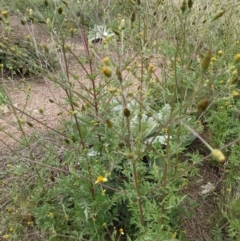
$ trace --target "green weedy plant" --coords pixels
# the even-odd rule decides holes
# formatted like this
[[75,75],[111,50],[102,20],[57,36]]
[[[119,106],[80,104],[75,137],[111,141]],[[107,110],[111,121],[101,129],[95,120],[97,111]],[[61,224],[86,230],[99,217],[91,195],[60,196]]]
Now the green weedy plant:
[[[201,156],[195,153],[187,153],[187,148],[197,136],[206,146],[215,161],[214,165],[229,165],[229,184],[233,181],[237,174],[235,158],[238,154],[238,123],[230,116],[238,108],[238,70],[239,58],[235,44],[229,46],[222,40],[216,39],[215,35],[221,33],[225,42],[230,30],[220,22],[227,20],[231,23],[235,5],[231,5],[224,14],[216,15],[216,5],[206,8],[199,3],[184,0],[181,4],[165,3],[161,1],[127,1],[126,13],[111,18],[114,35],[110,38],[106,37],[101,44],[93,45],[91,36],[95,37],[101,31],[109,33],[102,22],[87,34],[80,24],[75,23],[82,35],[85,52],[78,54],[69,40],[77,31],[60,27],[67,22],[74,22],[74,16],[65,9],[56,5],[52,10],[55,15],[44,19],[52,39],[59,46],[58,52],[60,67],[57,73],[48,73],[49,80],[65,91],[66,108],[69,118],[63,121],[63,130],[52,129],[56,135],[53,140],[48,141],[43,138],[31,139],[25,133],[23,126],[33,127],[30,121],[24,122],[25,111],[15,108],[8,97],[8,104],[14,112],[23,135],[24,153],[20,154],[14,151],[15,157],[6,173],[15,177],[12,187],[5,187],[4,192],[10,201],[4,210],[3,239],[19,240],[20,234],[32,230],[40,232],[42,240],[160,240],[187,240],[183,230],[179,230],[183,210],[181,205],[186,197],[182,194],[185,178],[198,174],[198,165],[203,161]],[[236,230],[236,217],[231,216],[237,202],[233,200],[230,208],[226,206],[222,210],[228,209],[227,220],[233,237]],[[204,131],[203,122],[210,134],[211,147],[199,134]],[[36,155],[32,146],[33,142],[42,148],[42,155]],[[69,61],[69,57],[73,58],[81,72],[77,74]],[[220,108],[226,100],[231,101],[233,109]],[[214,223],[213,237],[219,235],[218,223]],[[117,4],[114,0],[110,5],[115,14]],[[225,148],[226,154],[212,147]],[[58,145],[62,146],[63,152],[59,154]],[[230,36],[237,41],[237,33]],[[19,179],[24,188],[19,187]],[[21,119],[16,109],[22,114]],[[226,163],[228,156],[231,163]]]
[[[24,34],[16,29],[12,28],[10,20],[8,11],[1,11],[0,24],[1,33],[0,37],[1,41],[0,48],[0,58],[1,70],[9,72],[13,75],[18,75],[23,76],[30,75],[34,75],[38,74],[45,69],[50,70],[56,67],[56,63],[53,53],[49,53],[44,47],[39,44],[34,43],[30,38],[30,35],[23,36]],[[29,16],[26,17],[32,17],[32,13],[32,9],[27,11]],[[27,24],[24,18],[20,24],[25,25]],[[34,19],[32,18],[30,24],[34,24]]]

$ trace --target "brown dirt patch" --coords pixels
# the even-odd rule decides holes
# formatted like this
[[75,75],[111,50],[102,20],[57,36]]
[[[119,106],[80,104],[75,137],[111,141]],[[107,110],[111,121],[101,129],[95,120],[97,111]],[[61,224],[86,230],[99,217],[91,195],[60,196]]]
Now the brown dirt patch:
[[[204,160],[202,164],[198,166],[199,170],[199,174],[189,178],[188,180],[188,184],[182,193],[187,196],[183,202],[182,205],[185,214],[181,217],[182,225],[182,230],[186,233],[186,237],[188,241],[194,241],[199,240],[206,241],[213,240],[213,235],[212,230],[216,228],[216,224],[219,224],[219,215],[221,215],[219,207],[219,201],[221,197],[223,190],[223,181],[225,176],[225,172],[223,166],[213,163],[209,160]],[[203,157],[208,155],[209,151],[199,140],[195,140],[193,144],[189,148],[189,152],[196,152],[197,149]],[[202,189],[201,186],[205,186],[208,182],[215,186],[215,190],[210,192],[206,194],[201,194]],[[222,223],[222,227],[221,232],[224,238],[223,240],[228,241],[227,235],[225,232],[225,223]]]
[[[0,149],[8,146],[12,147],[17,144],[20,140],[22,136],[17,120],[21,119],[26,123],[23,126],[24,131],[28,137],[36,130],[41,131],[45,131],[48,127],[55,128],[59,126],[60,120],[60,115],[63,111],[63,99],[65,95],[64,91],[59,88],[55,88],[51,83],[42,81],[33,81],[35,82],[9,83],[5,84],[5,88],[12,102],[13,108],[9,107],[7,111],[0,116],[0,125],[3,130],[1,134],[1,138]],[[30,127],[26,122],[32,123],[34,127]],[[53,99],[54,103],[48,101]],[[42,114],[39,112],[42,110]]]

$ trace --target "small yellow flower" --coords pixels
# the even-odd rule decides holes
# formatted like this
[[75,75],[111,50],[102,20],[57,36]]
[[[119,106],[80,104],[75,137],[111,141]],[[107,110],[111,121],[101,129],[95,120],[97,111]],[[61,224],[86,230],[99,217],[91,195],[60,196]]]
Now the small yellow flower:
[[239,52],[236,56],[235,54],[234,61],[236,62],[240,62],[240,54]]
[[172,237],[174,240],[177,236],[177,232],[174,232],[172,236]]
[[27,223],[28,226],[33,226],[33,221],[30,221],[28,222]]
[[107,223],[103,223],[103,226],[106,227],[107,225]]
[[119,26],[119,30],[121,30],[125,29],[126,26],[125,19],[122,19]]
[[54,217],[54,213],[50,212],[49,211],[49,215],[52,219]]
[[226,159],[226,158],[222,152],[221,150],[217,149],[213,149],[211,155],[212,153],[212,157],[217,161],[221,163],[224,163]]
[[103,197],[104,196],[106,192],[106,189],[103,189],[102,192]]
[[14,231],[13,227],[10,227],[9,230],[9,232],[13,232]]
[[124,235],[124,231],[123,228],[120,228],[119,231],[121,235]]
[[0,64],[0,69],[4,67],[4,65],[2,64]]
[[95,184],[100,183],[106,182],[109,180],[107,178],[102,176],[98,176],[96,181]]

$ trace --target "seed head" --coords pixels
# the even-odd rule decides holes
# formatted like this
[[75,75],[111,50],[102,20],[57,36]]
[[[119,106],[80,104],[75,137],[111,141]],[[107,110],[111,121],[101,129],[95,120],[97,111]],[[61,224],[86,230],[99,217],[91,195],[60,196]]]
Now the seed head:
[[193,0],[188,0],[188,5],[189,9],[191,9],[193,5]]
[[131,17],[131,22],[132,24],[135,20],[136,16],[135,12],[136,11],[132,12]]
[[197,107],[199,113],[200,113],[204,112],[207,108],[209,104],[209,100],[205,98],[206,99],[202,99],[198,104]]
[[235,63],[239,63],[240,61],[240,53],[239,53],[235,55],[234,60]]
[[240,97],[240,93],[234,90],[233,89],[232,96],[235,97]]
[[75,31],[75,30],[76,29],[72,28],[71,27],[70,32],[71,37],[74,37]]
[[110,78],[112,76],[112,72],[107,66],[103,66],[102,68],[102,72],[106,77]]
[[22,18],[21,20],[21,24],[24,25],[26,24],[26,20]]
[[217,12],[213,19],[214,20],[218,19],[223,16],[223,15],[225,12],[225,10],[219,10],[221,11]]
[[208,68],[211,62],[212,54],[211,50],[208,50],[203,59],[202,58],[201,66],[203,71],[206,71]]
[[59,7],[58,10],[58,14],[62,14],[63,12],[63,11],[62,7]]
[[119,68],[117,67],[116,71],[116,75],[119,81],[122,82],[122,74]]
[[106,125],[108,128],[112,128],[113,124],[112,123],[108,118],[106,121]]
[[108,66],[110,65],[110,58],[108,57],[104,57],[103,59],[103,63]]
[[32,128],[33,126],[34,125],[30,122],[26,121],[27,125]]
[[2,11],[1,13],[3,17],[7,19],[8,17],[8,11]]
[[223,51],[221,50],[218,51],[218,56],[222,56],[223,55]]
[[134,157],[133,153],[129,152],[128,154],[127,152],[127,158],[129,159],[133,159]]
[[182,12],[186,12],[185,11],[187,7],[187,5],[186,0],[183,0],[181,4],[180,8]]
[[153,64],[149,64],[148,71],[148,72],[150,75],[153,71],[154,65]]
[[131,114],[130,110],[126,107],[125,109],[124,107],[123,114],[126,118],[129,118]]

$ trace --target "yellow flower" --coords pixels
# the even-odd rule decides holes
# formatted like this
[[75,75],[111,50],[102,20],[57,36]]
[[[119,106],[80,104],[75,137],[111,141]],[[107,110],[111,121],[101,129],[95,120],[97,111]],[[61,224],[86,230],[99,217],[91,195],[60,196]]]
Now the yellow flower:
[[172,237],[174,240],[177,236],[177,232],[174,232],[172,236]]
[[54,217],[54,213],[50,212],[49,215],[52,219]]
[[102,191],[102,195],[104,196],[106,192],[106,190],[104,188]]
[[119,30],[121,30],[125,29],[126,23],[125,24],[125,19],[123,19],[120,21]]
[[119,231],[121,235],[124,235],[124,231],[123,228],[120,228]]
[[106,177],[98,176],[96,181],[95,184],[105,182],[109,181],[108,180]]
[[28,222],[27,223],[28,226],[33,226],[33,221],[30,221]]

